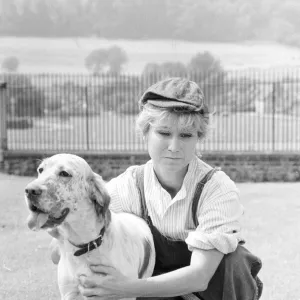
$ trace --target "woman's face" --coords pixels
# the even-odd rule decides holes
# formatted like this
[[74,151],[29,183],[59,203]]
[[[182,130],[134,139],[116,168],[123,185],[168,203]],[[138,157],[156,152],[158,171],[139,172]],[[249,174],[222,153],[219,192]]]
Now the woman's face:
[[159,122],[158,121],[151,125],[148,133],[146,137],[147,139],[148,151],[154,165],[155,170],[166,171],[179,172],[185,169],[195,155],[195,148],[198,140],[197,131],[195,128],[186,128],[183,124],[179,124],[176,118],[169,118]]

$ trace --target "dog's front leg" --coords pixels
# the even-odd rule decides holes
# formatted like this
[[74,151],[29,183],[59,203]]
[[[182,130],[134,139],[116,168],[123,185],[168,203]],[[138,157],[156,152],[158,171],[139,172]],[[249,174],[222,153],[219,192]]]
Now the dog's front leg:
[[61,296],[61,300],[84,300],[84,298],[80,293],[78,287],[78,280],[74,275],[71,269],[69,268],[68,267],[66,258],[63,254],[60,261],[59,260],[58,269],[58,283],[59,289]]
[[82,300],[86,299],[81,295],[78,288],[78,284],[70,281],[67,281],[59,283],[59,288],[61,295],[61,300]]
[[62,296],[61,300],[84,300],[84,298],[81,294],[73,292],[68,292],[68,293],[63,296]]
[[67,281],[59,282],[59,288],[61,295],[61,300],[84,300],[84,298],[80,293],[78,288],[78,284],[73,281],[69,281],[71,280]]
[[77,292],[78,293],[72,292],[68,292],[68,293],[63,296],[62,296],[61,300],[83,300],[85,299],[81,294]]

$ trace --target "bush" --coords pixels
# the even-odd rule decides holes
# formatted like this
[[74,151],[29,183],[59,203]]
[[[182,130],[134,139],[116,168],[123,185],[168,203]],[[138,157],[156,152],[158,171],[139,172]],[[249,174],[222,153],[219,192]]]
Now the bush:
[[92,100],[88,102],[93,103],[97,100],[97,105],[94,104],[95,107],[99,107],[105,111],[113,111],[118,113],[135,114],[138,110],[138,105],[137,100],[139,96],[141,88],[141,83],[139,78],[135,76],[115,76],[110,78],[110,80],[105,82],[105,84],[96,90],[91,93]]
[[151,63],[146,64],[146,65],[143,70],[142,74],[143,82],[149,86],[149,85],[154,84],[154,83],[167,77],[186,77],[187,75],[187,71],[186,67],[183,63],[179,62],[166,62],[161,64]]
[[24,129],[31,128],[33,127],[33,123],[31,119],[29,118],[22,117],[18,118],[19,117],[15,117],[11,118],[8,118],[7,123],[7,128],[10,129]]
[[19,93],[16,98],[17,101],[16,106],[16,111],[15,109],[16,116],[32,116],[39,117],[44,115],[45,96],[43,91],[39,89],[33,88],[31,89],[27,89],[22,92],[24,93]]
[[163,77],[186,77],[187,75],[187,71],[186,67],[183,63],[179,62],[166,62],[160,65],[160,72],[162,73]]
[[134,115],[138,114],[139,111],[138,102],[133,100],[129,99],[120,98],[117,107],[117,112],[122,114],[129,115]]
[[45,96],[44,90],[35,87],[32,83],[30,75],[18,74],[13,74],[4,74],[3,81],[7,83],[7,95],[8,99],[7,104],[7,111],[9,115],[16,116],[41,116],[44,114]]

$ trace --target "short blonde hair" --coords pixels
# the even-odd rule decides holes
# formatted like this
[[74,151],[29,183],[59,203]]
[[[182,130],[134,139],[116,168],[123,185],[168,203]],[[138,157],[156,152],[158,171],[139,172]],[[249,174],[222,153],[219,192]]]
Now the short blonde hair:
[[197,130],[198,138],[199,140],[203,140],[207,135],[209,130],[210,120],[210,114],[197,111],[193,111],[185,109],[175,108],[161,108],[148,103],[143,106],[143,108],[137,117],[136,124],[136,129],[139,134],[145,136],[149,133],[150,126],[157,122],[168,119],[173,118],[180,124],[185,124],[181,127],[188,128],[194,128]]

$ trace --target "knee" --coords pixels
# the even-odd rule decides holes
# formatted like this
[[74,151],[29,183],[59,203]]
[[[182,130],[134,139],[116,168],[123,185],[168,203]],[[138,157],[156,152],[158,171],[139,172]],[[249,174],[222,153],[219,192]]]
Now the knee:
[[225,264],[230,266],[237,267],[235,266],[240,265],[243,260],[243,255],[241,250],[240,252],[239,246],[235,251],[225,255],[224,256],[223,260]]
[[233,252],[224,256],[224,258],[223,258],[226,269],[231,269],[232,271],[239,272],[248,273],[253,277],[257,276],[257,275],[260,270],[262,266],[261,260],[257,257],[251,253],[245,248],[241,246],[238,246],[236,250]]

